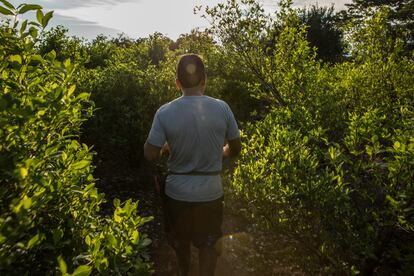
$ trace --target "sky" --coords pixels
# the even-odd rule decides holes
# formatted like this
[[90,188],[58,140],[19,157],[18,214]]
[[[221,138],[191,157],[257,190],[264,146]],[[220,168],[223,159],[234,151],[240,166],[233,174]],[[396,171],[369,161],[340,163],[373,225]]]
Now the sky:
[[[180,34],[187,33],[196,28],[203,28],[208,27],[208,22],[203,18],[193,13],[193,10],[196,5],[213,6],[226,0],[112,0],[25,0],[9,0],[13,5],[17,5],[21,3],[30,3],[42,5],[46,10],[54,10],[54,16],[51,21],[50,26],[62,25],[69,29],[69,34],[88,39],[92,39],[99,34],[103,34],[112,37],[122,33],[132,38],[146,37],[155,32],[159,32],[173,39],[178,38]],[[336,9],[344,9],[344,4],[352,1],[350,0],[294,0],[294,7],[302,7],[311,5],[317,3],[321,6],[325,5],[329,6],[333,4]],[[260,0],[268,11],[277,8],[276,0]]]

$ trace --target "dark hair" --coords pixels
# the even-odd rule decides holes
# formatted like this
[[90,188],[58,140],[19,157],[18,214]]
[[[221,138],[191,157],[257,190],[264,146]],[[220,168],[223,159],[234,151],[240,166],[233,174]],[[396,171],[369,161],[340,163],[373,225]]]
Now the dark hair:
[[204,64],[202,60],[199,55],[193,54],[184,54],[180,59],[177,65],[177,78],[181,84],[182,88],[190,88],[198,86],[205,78],[205,69]]

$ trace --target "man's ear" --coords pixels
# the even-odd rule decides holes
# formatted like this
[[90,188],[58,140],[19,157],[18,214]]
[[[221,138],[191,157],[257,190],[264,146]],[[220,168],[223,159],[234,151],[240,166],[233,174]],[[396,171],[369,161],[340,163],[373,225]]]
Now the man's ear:
[[202,87],[206,86],[207,80],[207,75],[205,75],[203,79],[202,79],[200,83],[202,85],[200,86],[204,86]]
[[199,88],[200,86],[203,94],[204,94],[206,87],[207,77],[205,76],[201,81],[199,85]]
[[182,87],[180,82],[177,78],[176,81],[176,88],[179,90],[181,90]]

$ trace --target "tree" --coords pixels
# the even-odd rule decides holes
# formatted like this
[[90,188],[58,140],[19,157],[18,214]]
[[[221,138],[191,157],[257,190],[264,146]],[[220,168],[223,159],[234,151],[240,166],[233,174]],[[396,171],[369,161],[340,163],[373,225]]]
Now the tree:
[[40,39],[39,48],[39,53],[42,55],[46,54],[53,50],[56,52],[56,57],[60,62],[69,58],[73,60],[81,62],[85,61],[88,57],[87,58],[86,48],[84,47],[82,39],[73,36],[73,37],[68,36],[68,29],[60,25],[59,26],[52,28],[48,31],[43,33]]
[[351,4],[347,4],[348,10],[343,12],[342,14],[345,20],[353,19],[358,21],[368,15],[372,15],[372,13],[383,7],[389,7],[389,12],[388,17],[389,23],[389,27],[394,36],[405,36],[405,41],[407,45],[407,50],[413,49],[414,45],[414,1],[410,0],[353,0]]
[[[92,154],[88,146],[79,142],[80,130],[83,122],[92,114],[90,93],[80,91],[75,84],[75,78],[80,66],[79,62],[68,59],[61,61],[62,55],[52,48],[40,55],[36,45],[46,45],[39,35],[46,27],[53,12],[43,13],[40,5],[22,4],[17,7],[5,0],[0,0],[0,15],[14,16],[14,20],[0,23],[0,189],[0,275],[70,275],[91,275],[124,275],[128,273],[136,275],[148,275],[151,269],[146,248],[150,242],[140,231],[139,227],[148,220],[137,214],[137,203],[130,200],[121,204],[119,200],[114,200],[115,210],[113,218],[101,216],[100,208],[105,196],[96,189],[92,164]],[[19,15],[36,9],[36,21],[18,21]],[[65,41],[64,33],[58,30],[55,37],[57,42]]]
[[[280,1],[280,10],[273,17],[266,14],[258,0],[246,0],[238,1],[230,0],[213,8],[207,8],[206,12],[212,26],[210,30],[223,46],[230,60],[238,60],[242,66],[256,78],[256,83],[252,84],[252,94],[264,101],[269,105],[286,106],[294,106],[297,102],[309,99],[308,89],[311,72],[316,72],[310,69],[317,67],[314,57],[314,53],[306,39],[306,28],[300,24],[298,16],[291,7],[293,1]],[[292,64],[296,66],[294,71]]]
[[333,6],[329,7],[320,7],[317,5],[313,5],[309,8],[304,8],[299,11],[299,17],[301,22],[307,26],[307,39],[312,47],[316,47],[317,58],[327,62],[333,62],[341,60],[344,48],[342,40],[343,33],[337,22],[337,16],[334,10]]

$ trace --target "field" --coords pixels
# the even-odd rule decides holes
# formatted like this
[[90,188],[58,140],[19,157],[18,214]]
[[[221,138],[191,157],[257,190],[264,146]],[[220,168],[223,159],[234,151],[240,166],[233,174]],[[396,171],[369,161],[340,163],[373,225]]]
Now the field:
[[[206,94],[226,101],[233,111],[242,133],[242,153],[237,159],[227,160],[223,180],[225,191],[224,252],[217,269],[217,275],[412,275],[414,271],[414,61],[412,4],[408,0],[377,5],[375,1],[353,1],[348,10],[338,13],[332,9],[315,6],[300,10],[293,9],[291,1],[279,1],[280,8],[275,14],[267,15],[258,0],[231,1],[198,11],[212,23],[209,28],[182,35],[175,41],[159,33],[138,39],[98,36],[92,41],[69,36],[64,26],[46,29],[54,14],[35,4],[23,4],[17,7],[5,0],[0,0],[0,119],[0,275],[174,275],[176,268],[175,258],[166,241],[160,199],[155,190],[152,176],[143,157],[143,148],[156,110],[163,104],[182,95],[175,87],[175,67],[180,56],[186,53],[200,54],[205,62],[208,77]],[[22,21],[18,15],[32,13],[35,19]],[[165,173],[165,160],[160,160],[160,171]]]

